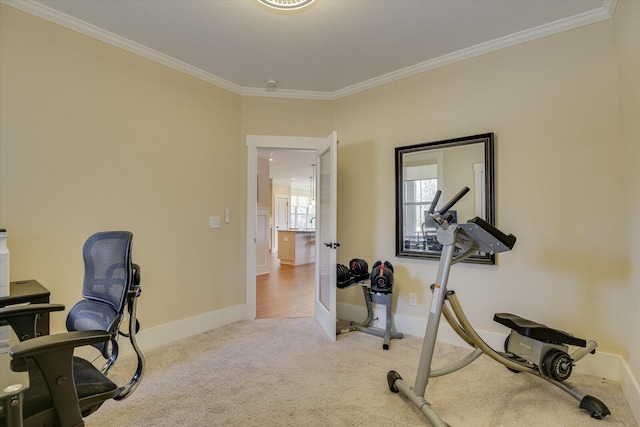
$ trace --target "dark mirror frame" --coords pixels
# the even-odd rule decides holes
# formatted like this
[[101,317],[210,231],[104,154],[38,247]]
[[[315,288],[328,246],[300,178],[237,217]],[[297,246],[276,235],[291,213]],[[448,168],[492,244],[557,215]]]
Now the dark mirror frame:
[[[495,225],[495,198],[494,175],[494,133],[489,133],[476,135],[399,147],[395,148],[396,198],[396,256],[400,257],[439,260],[441,252],[436,250],[429,250],[425,244],[425,250],[411,250],[405,249],[404,226],[404,178],[403,173],[404,169],[403,160],[404,155],[418,152],[445,149],[473,144],[483,144],[484,150],[485,176],[485,202],[486,218],[482,218],[492,225]],[[462,262],[485,264],[495,264],[495,254],[479,253],[471,256]],[[458,218],[465,222],[472,218]],[[475,183],[468,183],[467,186],[472,187]],[[447,203],[446,197],[441,203]],[[455,194],[459,189],[453,189]]]

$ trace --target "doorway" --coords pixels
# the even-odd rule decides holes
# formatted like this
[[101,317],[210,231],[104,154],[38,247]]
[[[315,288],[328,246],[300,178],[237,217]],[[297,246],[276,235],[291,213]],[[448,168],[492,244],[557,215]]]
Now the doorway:
[[[314,312],[315,268],[315,247],[309,247],[315,244],[315,202],[314,187],[316,154],[314,150],[301,150],[261,148],[257,152],[258,172],[258,227],[260,223],[260,210],[267,210],[269,214],[271,249],[268,255],[268,267],[263,270],[257,267],[256,288],[256,318],[312,317]],[[257,257],[258,264],[262,254],[259,250]]]
[[256,218],[258,194],[256,179],[258,172],[258,150],[264,148],[313,150],[316,154],[316,163],[318,167],[318,178],[315,192],[318,212],[317,230],[313,234],[314,240],[320,238],[315,255],[315,272],[314,317],[332,342],[336,340],[336,250],[339,245],[336,239],[337,217],[337,132],[333,131],[326,137],[310,137],[259,135],[246,135],[247,157],[247,198],[246,269],[246,291],[245,298],[246,319],[256,319],[256,251],[257,233]]

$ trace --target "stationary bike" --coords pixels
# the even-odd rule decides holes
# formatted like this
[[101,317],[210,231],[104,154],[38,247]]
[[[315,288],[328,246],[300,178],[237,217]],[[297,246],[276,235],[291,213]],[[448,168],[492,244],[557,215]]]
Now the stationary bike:
[[[579,407],[588,411],[593,418],[600,419],[611,413],[606,405],[595,397],[581,393],[565,381],[571,373],[574,363],[591,353],[595,353],[597,342],[576,338],[572,335],[508,313],[495,313],[494,320],[512,329],[506,340],[504,352],[496,351],[483,341],[468,320],[453,290],[447,290],[447,282],[451,266],[478,251],[492,253],[506,252],[512,249],[516,240],[515,235],[507,235],[480,218],[476,217],[463,224],[451,224],[447,212],[470,190],[466,186],[438,212],[434,212],[441,193],[437,192],[428,212],[438,225],[437,240],[443,246],[436,281],[431,287],[433,295],[415,383],[412,389],[396,371],[388,371],[387,378],[389,389],[393,392],[401,392],[419,408],[433,426],[440,427],[448,426],[436,413],[424,397],[429,378],[449,374],[468,365],[484,353],[513,371],[531,374],[547,381],[574,397],[580,402]],[[441,314],[461,338],[473,348],[472,352],[459,361],[445,368],[432,370],[431,366]],[[568,345],[581,347],[568,355]],[[449,302],[451,309],[444,302]]]

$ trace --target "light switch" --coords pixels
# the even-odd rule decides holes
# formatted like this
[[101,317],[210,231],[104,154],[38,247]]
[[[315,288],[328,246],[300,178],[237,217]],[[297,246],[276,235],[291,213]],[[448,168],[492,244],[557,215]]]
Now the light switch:
[[220,217],[218,216],[211,216],[209,219],[209,224],[210,228],[220,228]]
[[224,219],[226,224],[228,224],[230,221],[230,212],[229,208],[225,208],[225,215]]

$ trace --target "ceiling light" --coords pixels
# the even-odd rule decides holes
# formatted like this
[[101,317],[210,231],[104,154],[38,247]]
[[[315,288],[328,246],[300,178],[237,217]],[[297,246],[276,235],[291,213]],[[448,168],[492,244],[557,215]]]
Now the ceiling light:
[[315,0],[257,0],[261,3],[272,8],[280,10],[293,10],[302,8],[307,6],[311,4]]

